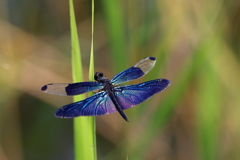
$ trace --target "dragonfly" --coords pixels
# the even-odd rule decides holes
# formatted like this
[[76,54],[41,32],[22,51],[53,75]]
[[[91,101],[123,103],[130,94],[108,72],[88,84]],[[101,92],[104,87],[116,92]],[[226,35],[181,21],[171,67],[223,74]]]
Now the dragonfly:
[[51,83],[43,86],[41,89],[45,93],[63,96],[72,96],[81,94],[92,91],[98,90],[97,93],[81,101],[69,104],[62,107],[56,111],[55,116],[59,118],[73,118],[81,116],[97,116],[110,114],[115,112],[119,112],[122,117],[128,122],[129,121],[126,115],[123,110],[130,108],[139,104],[143,102],[148,99],[155,94],[161,92],[169,86],[171,82],[166,79],[158,79],[152,80],[138,84],[133,85],[117,86],[122,83],[137,79],[147,74],[154,66],[156,62],[156,57],[146,57],[137,63],[133,66],[121,72],[115,76],[110,80],[106,78],[102,72],[96,72],[94,76],[95,82],[87,81],[89,82],[67,83]]

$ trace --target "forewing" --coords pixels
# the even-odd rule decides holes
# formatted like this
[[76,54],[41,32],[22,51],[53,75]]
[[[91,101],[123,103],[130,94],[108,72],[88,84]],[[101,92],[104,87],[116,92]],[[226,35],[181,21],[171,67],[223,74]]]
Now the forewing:
[[146,58],[145,58],[140,61],[132,67],[125,70],[116,75],[112,80],[111,78],[111,82],[114,86],[115,85],[122,83],[139,78],[143,76],[149,72],[153,67],[155,65],[156,59],[155,57],[148,57]]
[[42,87],[41,90],[44,92],[51,94],[65,96],[71,96],[81,94],[92,91],[101,89],[103,88],[103,84],[98,82],[80,82],[78,83],[54,83],[48,84]]
[[119,103],[123,110],[126,109],[130,108],[141,103],[149,98],[155,94],[162,91],[167,88],[170,84],[170,81],[166,79],[155,79],[157,80],[153,80],[139,84],[135,85],[131,85],[115,87],[114,90],[116,96]]
[[56,111],[55,116],[61,118],[72,118],[80,116],[94,116],[105,115],[116,112],[117,111],[115,107],[107,93],[105,91],[101,91],[96,94],[81,101],[66,105]]

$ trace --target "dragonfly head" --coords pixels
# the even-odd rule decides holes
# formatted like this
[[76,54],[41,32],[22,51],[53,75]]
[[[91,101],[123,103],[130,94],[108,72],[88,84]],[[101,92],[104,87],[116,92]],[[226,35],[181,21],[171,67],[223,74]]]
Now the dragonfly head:
[[99,82],[103,82],[107,79],[106,78],[102,72],[96,72],[94,76],[94,79]]

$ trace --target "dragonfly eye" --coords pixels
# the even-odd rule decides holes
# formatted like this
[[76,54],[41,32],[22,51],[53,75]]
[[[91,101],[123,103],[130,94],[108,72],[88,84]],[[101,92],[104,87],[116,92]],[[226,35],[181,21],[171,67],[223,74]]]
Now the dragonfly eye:
[[98,81],[103,77],[104,77],[103,73],[101,72],[96,72],[94,76],[94,78],[97,82]]

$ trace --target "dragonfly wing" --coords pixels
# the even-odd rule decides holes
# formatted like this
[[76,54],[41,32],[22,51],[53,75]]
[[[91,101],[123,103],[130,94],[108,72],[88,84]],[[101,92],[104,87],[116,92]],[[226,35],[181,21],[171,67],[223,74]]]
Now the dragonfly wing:
[[107,92],[103,91],[101,91],[96,94],[81,101],[66,105],[56,111],[55,116],[61,118],[72,118],[80,116],[94,116],[105,115],[116,112],[117,111],[109,96],[108,96]]
[[126,109],[130,108],[141,103],[149,98],[155,94],[162,91],[167,88],[170,84],[170,81],[166,79],[158,79],[149,81],[139,84],[135,85],[131,85],[115,87],[114,90],[116,96],[119,103],[123,110]]
[[51,94],[65,96],[71,96],[81,94],[92,91],[101,89],[103,88],[103,84],[98,82],[80,82],[78,83],[54,83],[48,84],[42,87],[41,90],[44,92]]
[[111,78],[111,83],[114,85],[120,84],[125,82],[139,78],[143,76],[149,72],[152,69],[156,62],[156,58],[154,57],[148,57],[146,58],[145,58],[140,61],[132,67],[123,71],[118,74],[112,79]]

